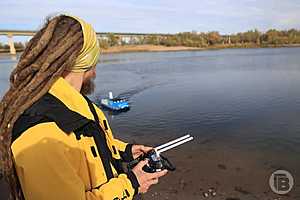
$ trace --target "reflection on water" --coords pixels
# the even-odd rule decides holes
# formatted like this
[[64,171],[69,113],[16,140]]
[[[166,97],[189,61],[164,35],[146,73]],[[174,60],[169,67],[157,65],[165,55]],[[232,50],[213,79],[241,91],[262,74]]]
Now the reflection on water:
[[[299,118],[300,108],[300,56],[300,48],[282,48],[280,49],[237,49],[210,51],[140,53],[107,54],[102,56],[101,61],[97,68],[96,92],[92,97],[98,104],[101,98],[106,97],[109,91],[122,97],[129,98],[131,105],[131,111],[115,115],[107,112],[116,135],[127,137],[143,135],[166,138],[170,136],[178,136],[188,132],[198,136],[204,140],[213,140],[237,148],[258,149],[276,152],[285,152],[295,155],[300,153],[300,122]],[[8,80],[9,74],[16,62],[7,56],[0,56],[1,71],[0,80],[0,94],[3,95],[8,86]]]

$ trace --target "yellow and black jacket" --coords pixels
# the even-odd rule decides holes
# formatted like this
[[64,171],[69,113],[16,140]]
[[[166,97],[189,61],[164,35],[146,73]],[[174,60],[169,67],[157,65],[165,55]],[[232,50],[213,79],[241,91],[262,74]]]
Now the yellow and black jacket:
[[132,199],[139,186],[137,179],[132,172],[124,173],[121,166],[122,161],[132,161],[131,149],[132,145],[123,142],[114,138],[103,112],[86,97],[83,96],[67,83],[63,78],[59,78],[53,85],[46,95],[41,98],[22,114],[16,122],[13,131],[13,142],[11,146],[14,158],[15,166],[25,199],[32,200],[104,200]]

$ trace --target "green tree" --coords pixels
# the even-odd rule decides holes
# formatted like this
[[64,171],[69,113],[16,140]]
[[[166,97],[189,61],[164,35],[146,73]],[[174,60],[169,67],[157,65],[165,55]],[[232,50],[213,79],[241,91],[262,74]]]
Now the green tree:
[[14,42],[14,44],[15,48],[20,50],[24,50],[24,48],[25,48],[23,43],[21,42]]
[[267,31],[265,35],[266,35],[266,38],[265,38],[268,44],[273,44],[275,45],[280,43],[279,37],[279,33],[278,31],[274,29],[271,29]]
[[108,36],[108,42],[110,46],[114,46],[119,44],[119,37],[115,36],[113,33],[109,33]]
[[110,45],[108,40],[106,39],[101,39],[97,40],[99,41],[100,48],[105,49],[107,49]]
[[210,45],[214,45],[220,42],[221,42],[221,37],[219,33],[220,32],[214,31],[213,32],[209,32],[207,35],[207,40]]
[[147,36],[145,39],[145,40],[147,44],[158,45],[160,44],[160,40],[157,35],[149,35],[151,36]]

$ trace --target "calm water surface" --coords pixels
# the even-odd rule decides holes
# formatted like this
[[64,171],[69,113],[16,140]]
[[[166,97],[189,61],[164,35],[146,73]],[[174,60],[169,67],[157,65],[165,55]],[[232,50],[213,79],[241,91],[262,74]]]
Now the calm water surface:
[[[106,112],[116,135],[126,139],[138,136],[146,136],[158,138],[165,140],[189,133],[195,135],[198,140],[217,141],[222,144],[235,148],[239,148],[247,150],[258,150],[262,152],[285,153],[299,160],[300,142],[300,48],[281,48],[279,49],[234,49],[210,51],[142,53],[127,53],[108,55],[102,55],[101,60],[97,67],[96,92],[92,97],[97,103],[111,91],[117,96],[128,97],[132,107],[130,111],[116,115]],[[8,78],[10,73],[17,61],[12,60],[10,56],[1,55],[0,60],[1,71],[0,76],[0,97],[8,87]]]

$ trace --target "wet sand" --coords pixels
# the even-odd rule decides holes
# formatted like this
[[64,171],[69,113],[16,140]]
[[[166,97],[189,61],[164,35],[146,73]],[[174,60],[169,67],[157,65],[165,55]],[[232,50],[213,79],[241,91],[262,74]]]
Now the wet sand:
[[[200,142],[194,141],[193,143],[183,146],[176,150],[172,150],[164,154],[175,164],[177,168],[175,172],[169,172],[166,177],[161,178],[158,185],[153,186],[148,193],[135,198],[137,199],[148,200],[152,199],[193,200],[199,199],[216,200],[292,200],[296,200],[300,199],[300,185],[297,181],[300,177],[298,169],[299,165],[299,160],[295,160],[295,165],[291,172],[295,180],[295,184],[291,192],[286,195],[278,195],[272,192],[269,185],[269,178],[272,173],[283,166],[289,161],[280,158],[280,155],[274,155],[267,160],[266,155],[262,156],[260,152],[241,151],[240,149],[233,149],[227,146],[210,142]],[[209,193],[209,197],[204,197],[205,193]],[[145,137],[139,141],[146,141]],[[279,165],[278,162],[282,163],[283,165]]]

